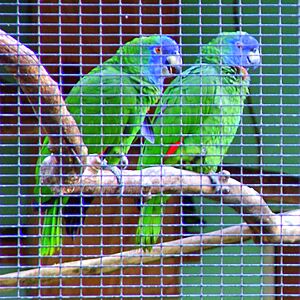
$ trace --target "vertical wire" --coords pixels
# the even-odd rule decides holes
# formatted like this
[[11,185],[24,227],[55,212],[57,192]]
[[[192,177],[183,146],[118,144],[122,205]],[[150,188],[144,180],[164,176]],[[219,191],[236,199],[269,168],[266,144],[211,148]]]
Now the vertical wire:
[[[61,85],[62,75],[63,54],[62,41],[62,25],[63,27],[62,18],[63,15],[62,10],[62,4],[63,6],[62,0],[59,0],[58,3],[58,74],[59,82]],[[60,147],[59,154],[59,164],[62,165],[63,159],[62,147],[63,143],[62,139],[63,133],[62,122],[60,122],[59,129],[59,149]],[[63,260],[63,242],[64,240],[63,231],[61,231],[62,236],[60,238],[61,243],[59,246],[59,250],[57,254],[59,264],[62,264]],[[61,192],[59,192],[59,210],[58,208],[59,213],[56,217],[60,220],[62,219],[63,199],[63,196]],[[59,280],[59,284],[58,288],[60,297],[63,297],[63,282],[62,269],[60,268]],[[59,184],[61,188],[64,184],[63,177],[63,173],[62,168],[60,168],[59,177]],[[60,117],[62,117],[61,106],[59,111]],[[59,226],[63,226],[61,222],[59,222]],[[55,236],[57,232],[55,229]]]
[[[159,265],[160,271],[159,277],[160,281],[160,297],[163,297],[164,291],[163,275],[164,265],[163,263],[164,259],[163,255],[161,255],[160,260],[160,267]],[[158,20],[159,32],[160,36],[162,34],[161,29],[161,0],[159,0],[158,3]],[[164,230],[165,226],[164,225],[164,221],[163,212],[160,217],[161,219],[161,233],[162,237],[160,242],[162,243],[164,239],[165,235]],[[163,205],[162,200],[159,205],[162,207]],[[164,210],[163,208],[159,211],[164,212]],[[158,24],[154,24],[152,25],[156,25]],[[160,46],[162,46],[161,44]]]
[[[203,42],[203,38],[204,34],[202,29],[204,25],[201,18],[202,14],[202,9],[204,13],[204,11],[203,6],[201,2],[201,0],[199,0],[199,44],[200,46],[197,51],[198,55],[201,58],[201,62],[203,60],[202,49],[204,43]],[[199,297],[204,295],[204,264],[201,264],[200,266],[199,275],[200,293]],[[204,137],[203,127],[202,125],[204,116],[203,109],[203,99],[200,94],[199,96],[201,99],[200,106],[201,104],[200,117],[200,137],[202,141]],[[204,209],[204,196],[202,192],[200,195],[200,199],[201,199],[199,204],[200,208],[201,223],[203,223]],[[204,75],[202,70],[199,75],[201,84],[200,89],[201,91],[203,88],[203,77]],[[201,176],[203,172],[204,159],[201,159],[200,164]],[[203,230],[201,226],[200,235],[204,234],[203,233]],[[201,238],[201,243],[203,246],[203,241]],[[200,62],[197,63],[200,64]]]
[[[257,123],[257,119],[254,113],[254,104],[252,98],[248,98],[248,103],[252,103],[251,109],[252,109],[250,113],[252,122],[255,124],[254,129],[255,134],[256,138],[255,138],[258,149],[258,157],[257,161],[258,165],[255,169],[259,170],[258,174],[259,174],[260,181],[259,183],[260,187],[259,191],[262,196],[263,194],[263,189],[264,169],[263,152],[264,148],[263,141],[263,126],[264,122],[263,117],[263,108],[264,106],[262,94],[262,77],[260,73],[259,80],[259,120]],[[264,249],[265,249],[263,245],[259,245],[260,247],[260,263],[262,267],[260,267],[260,271],[261,279],[260,281],[261,287],[260,291],[263,295],[264,279],[264,264],[265,258]],[[261,0],[259,0],[258,8],[259,12],[259,24],[258,28],[259,32],[258,33],[260,45],[261,45],[262,29],[262,25],[261,10],[262,4]]]
[[[182,53],[182,30],[183,18],[182,1],[180,0],[178,2],[178,8],[179,16],[178,14],[179,25],[178,32],[179,38],[178,38],[181,51],[181,55]],[[179,277],[180,275],[179,281],[180,285],[179,287],[180,293],[180,297],[184,296],[183,295],[183,274],[184,266],[183,255],[181,251],[180,254],[180,264],[179,268],[180,272]],[[181,239],[184,235],[183,228],[184,223],[183,222],[183,204],[184,206],[183,199],[183,198],[180,194],[180,212],[179,210],[180,216],[180,237]],[[181,74],[179,74],[180,78],[180,99],[182,96],[182,78]]]
[[[123,98],[125,94],[126,86],[125,87],[126,82],[125,73],[123,73],[123,69],[121,66],[121,93],[120,104],[121,112],[120,121],[121,135],[120,139],[121,149],[127,145],[124,145],[124,138],[123,134],[125,126],[123,117],[124,115],[124,107]],[[120,232],[119,236],[120,240],[119,244],[120,248],[120,251],[122,254],[124,247],[124,199],[123,195],[120,194],[120,217],[119,215],[120,223]],[[123,12],[122,7],[122,0],[119,0],[118,6],[118,10],[119,26],[118,25],[119,33],[119,44],[122,45],[124,44],[123,35],[123,31],[122,16]],[[123,298],[124,292],[124,267],[122,263],[121,262],[120,275],[120,287],[121,299]],[[121,58],[121,63],[123,66],[123,53],[122,51]],[[123,151],[122,149],[120,155]]]
[[[179,127],[180,125],[180,139],[181,143],[183,143],[182,141],[184,132],[183,125],[183,101],[184,103],[183,96],[184,98],[183,89],[183,78],[181,74],[179,74],[180,78],[180,82],[179,91],[180,95],[179,96],[180,112],[179,110],[180,115],[178,116],[174,115],[173,117],[176,118],[180,118]],[[184,200],[184,196],[181,192],[177,197],[179,196],[180,206],[180,222],[181,228],[180,235],[184,234],[183,233],[182,229],[184,212],[184,206],[185,204],[183,200]],[[179,12],[179,24],[180,44],[182,41],[182,27],[183,21],[182,16],[183,10],[182,5],[182,1],[180,1]],[[179,166],[175,167],[179,167],[181,170],[184,163],[183,159],[184,157],[183,145],[178,149],[180,149],[179,154],[179,162],[178,160]],[[180,262],[183,264],[183,259],[181,258]],[[183,50],[181,46],[182,51],[181,53],[183,56]],[[183,68],[185,67],[184,62],[183,60]],[[179,269],[182,270],[183,266]],[[168,126],[167,123],[166,126]],[[179,175],[182,176],[182,174]],[[182,185],[181,188],[182,190]]]
[[[103,54],[104,40],[105,42],[104,35],[105,34],[104,25],[105,25],[103,20],[104,12],[103,5],[104,7],[102,0],[100,0],[99,9],[99,19],[100,35],[99,39],[100,45],[100,68],[102,71],[104,60],[104,52]],[[104,244],[103,240],[104,234],[104,217],[103,196],[102,191],[99,196],[99,222],[100,246],[99,244],[100,252],[100,257],[104,256]],[[100,95],[98,95],[100,98],[100,113],[103,117],[104,112],[103,101],[103,78],[101,75],[100,84]],[[104,297],[104,289],[100,287],[104,285],[103,275],[99,275],[99,293],[100,297]],[[104,135],[103,129],[104,129],[103,123],[99,124],[100,128],[100,142],[102,143]],[[100,180],[100,181],[102,185],[102,176]],[[103,118],[99,121],[103,122]],[[103,149],[101,146],[101,151],[103,151]],[[82,60],[82,55],[80,57]]]
[[[280,168],[279,173],[281,174],[280,179],[280,192],[282,195],[282,177],[284,173],[282,168],[283,164],[283,151],[282,147],[283,133],[283,126],[284,126],[282,113],[283,109],[283,53],[282,49],[283,45],[282,25],[282,10],[281,1],[279,1],[278,10],[278,22],[279,22],[278,26],[279,34],[278,32],[279,40],[279,75],[278,73],[279,79],[279,119],[280,125],[279,123],[280,128],[279,137],[280,141],[279,142],[279,150]],[[280,279],[281,286],[280,291],[283,296],[284,294],[284,278],[285,274],[283,274],[284,268],[285,267],[284,262],[284,247],[285,245],[281,242],[279,246],[280,250],[280,265],[283,266],[279,269],[281,270]],[[280,207],[280,212],[281,214],[284,206],[282,204]]]
[[[164,270],[164,255],[162,255],[161,258],[161,262],[160,266],[161,272],[161,287],[162,285],[161,291],[161,295],[162,297],[165,296],[164,293],[164,280],[163,276]],[[163,22],[162,18],[163,16],[162,5],[162,0],[159,0],[159,21],[158,19],[159,25],[159,35],[162,35],[163,33],[162,26]],[[165,209],[163,206],[164,206],[163,202],[164,202],[163,200],[160,204],[162,207],[161,211],[162,213],[161,219],[162,221],[161,227],[162,233],[162,238],[161,242],[164,242],[164,237],[165,235],[163,231],[164,225],[164,212],[168,206],[167,204]],[[173,215],[169,216],[172,217],[172,216]],[[167,228],[166,225],[165,228]],[[162,48],[162,45],[161,46]]]
[[[137,19],[138,21],[138,35],[140,38],[143,34],[142,29],[142,0],[139,0],[137,5],[138,5]],[[145,267],[144,263],[141,263],[140,268],[140,287],[141,299],[143,296],[144,290],[143,285],[144,279],[143,270]],[[140,51],[139,64],[139,68],[141,68],[142,62],[142,49],[143,45],[140,45]],[[141,207],[145,204],[143,204],[143,199],[142,194],[139,200]],[[140,209],[141,213],[140,218],[143,217],[143,213],[142,208]],[[142,168],[141,169],[141,170],[145,167],[142,165],[138,167]],[[140,76],[139,80],[141,81],[142,74],[140,74]],[[142,89],[140,89],[140,90],[142,94]],[[140,174],[142,175],[142,170]],[[141,140],[141,144],[142,146],[142,142]],[[139,148],[142,149],[142,148],[143,147]]]
[[[224,96],[223,77],[222,70],[221,70],[223,66],[223,60],[221,60],[220,73],[221,80],[220,89],[220,117],[219,115],[220,121],[220,148],[222,148],[223,140],[223,123],[222,125],[223,119],[222,115],[223,113],[223,94]],[[220,246],[221,269],[220,267],[221,272],[220,277],[220,299],[225,299],[223,298],[224,292],[224,246],[222,243]],[[218,34],[221,34],[223,30],[222,13],[222,0],[219,0],[218,12],[218,16],[219,30]],[[220,225],[223,229],[224,223],[224,207],[222,204],[221,208],[221,212]],[[220,55],[223,57],[225,54],[223,53],[223,49],[224,45],[222,43],[221,47],[221,51]],[[223,201],[221,196],[221,198],[221,204]]]
[[[82,8],[83,4],[81,0],[78,0],[78,29],[79,39],[78,41],[79,45],[76,45],[78,50],[78,58],[76,58],[76,63],[78,60],[79,64],[80,74],[84,73],[83,72],[82,68],[83,62],[83,49],[82,51],[83,43],[83,22],[84,24],[83,17],[83,12]],[[80,190],[79,196],[80,200],[79,202],[80,206],[80,211],[79,209],[80,218],[79,227],[80,225],[79,232],[79,256],[80,264],[82,263],[82,259],[85,259],[83,250],[84,246],[83,239],[84,217],[84,200],[81,189]],[[80,269],[79,280],[79,291],[80,297],[83,297],[83,280],[84,278],[82,273],[82,269]],[[82,97],[80,97],[79,106],[80,104],[80,116],[77,116],[80,120],[79,124],[76,125],[79,126],[79,130],[81,130],[83,122],[82,118],[83,114],[82,107],[83,109]],[[80,93],[82,93],[82,87],[80,87]],[[82,182],[78,183],[78,184],[82,185]],[[72,26],[76,26],[74,25],[72,24]]]
[[[17,108],[17,146],[18,144],[17,153],[17,216],[18,214],[17,221],[17,249],[16,253],[17,257],[17,267],[19,271],[21,267],[21,246],[20,242],[21,224],[21,197],[22,193],[21,188],[22,181],[21,183],[21,163],[22,165],[21,156],[21,100],[21,90],[20,85],[18,85],[17,92],[17,97],[18,101]],[[20,30],[21,23],[20,22],[20,4],[19,0],[17,0],[16,15],[17,20],[16,33],[17,37],[17,41],[20,42],[21,35]],[[17,296],[20,297],[20,287],[18,282]]]
[[[38,259],[37,259],[39,270],[41,267],[42,263],[42,259],[40,255],[41,244],[40,243],[42,235],[42,209],[41,204],[42,200],[41,195],[41,187],[39,183],[38,191],[39,195],[36,196],[38,203],[37,202],[38,208],[38,232],[37,236],[38,242]],[[37,21],[37,51],[41,61],[41,8],[41,4],[40,0],[38,0],[37,3],[37,17],[36,15]],[[38,132],[38,143],[39,149],[38,153],[40,153],[40,149],[42,144],[41,111],[41,107],[42,106],[38,105],[37,117],[38,121],[37,120]],[[38,290],[37,288],[38,293],[37,293],[39,298],[43,297],[42,296],[41,291],[42,291],[41,286],[41,276],[39,272],[38,277]]]

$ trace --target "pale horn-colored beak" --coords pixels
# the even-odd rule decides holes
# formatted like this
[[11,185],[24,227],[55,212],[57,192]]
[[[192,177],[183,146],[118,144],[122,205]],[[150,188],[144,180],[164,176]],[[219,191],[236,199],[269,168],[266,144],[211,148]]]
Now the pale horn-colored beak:
[[167,61],[169,65],[168,68],[170,74],[179,74],[181,73],[182,63],[182,59],[180,55],[179,54],[177,55],[171,55],[167,57]]
[[261,56],[259,50],[259,49],[254,50],[256,51],[250,51],[248,56],[248,60],[251,65],[256,66],[260,65],[261,61]]

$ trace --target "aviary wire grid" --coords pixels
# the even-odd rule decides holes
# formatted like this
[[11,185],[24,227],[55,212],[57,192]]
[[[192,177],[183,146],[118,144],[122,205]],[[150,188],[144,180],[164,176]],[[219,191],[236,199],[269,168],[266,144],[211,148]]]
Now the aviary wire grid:
[[63,0],[27,1],[1,1],[0,40],[0,95],[1,99],[0,194],[0,261],[0,299],[277,299],[296,299],[300,297],[299,254],[300,229],[299,148],[299,2],[292,0],[286,1],[202,0],[67,1]]

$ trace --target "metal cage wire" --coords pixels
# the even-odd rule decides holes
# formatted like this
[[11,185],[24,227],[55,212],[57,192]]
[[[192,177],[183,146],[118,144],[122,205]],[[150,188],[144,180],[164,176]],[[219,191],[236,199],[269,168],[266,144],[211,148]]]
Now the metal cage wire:
[[[115,298],[208,299],[286,299],[299,297],[299,202],[299,3],[293,0],[283,1],[259,0],[257,4],[246,1],[197,0],[69,1],[22,1],[2,1],[0,28],[35,53],[39,61],[36,75],[38,91],[30,90],[33,83],[23,73],[23,54],[18,45],[15,74],[8,59],[1,39],[0,43],[1,115],[1,229],[1,274],[9,274],[0,278],[0,299],[111,299]],[[89,154],[107,154],[108,164],[121,154],[113,152],[121,128],[121,149],[131,146],[127,155],[129,167],[121,172],[125,187],[124,195],[119,195],[120,187],[112,176],[104,177],[98,182],[110,188],[109,192],[93,182],[92,189],[97,197],[84,197],[88,188],[84,178],[77,180],[79,201],[76,205],[65,198],[61,189],[65,186],[63,167],[56,173],[58,188],[55,192],[58,217],[62,217],[65,211],[74,217],[72,209],[78,208],[78,222],[69,227],[62,221],[47,223],[57,233],[62,227],[62,239],[55,254],[42,255],[42,237],[47,207],[53,207],[54,201],[45,204],[44,184],[36,181],[35,171],[47,131],[56,132],[52,137],[59,143],[47,155],[54,151],[63,166],[66,162],[66,131],[72,137],[72,132],[65,129],[65,112],[63,103],[56,111],[59,120],[48,128],[45,120],[55,120],[52,115],[54,104],[45,103],[44,86],[48,97],[42,65],[58,85],[62,98],[66,99],[77,82],[97,66],[103,67],[111,56],[121,56],[120,82],[112,83],[100,71],[94,76],[96,84],[84,81],[78,84],[78,102],[66,104],[74,117],[84,142],[89,148]],[[204,174],[208,164],[203,157],[214,156],[202,149],[205,137],[213,136],[217,126],[222,133],[226,116],[222,114],[230,104],[226,104],[225,81],[210,84],[221,91],[207,105],[204,95],[208,89],[207,78],[212,75],[202,74],[206,64],[203,48],[221,33],[246,31],[259,41],[262,61],[255,71],[249,71],[250,91],[244,103],[238,129],[228,149],[217,164],[218,170],[229,170],[233,179],[255,190],[262,200],[255,216],[251,216],[250,203],[230,202],[225,193],[217,202],[213,192],[198,184],[196,193],[184,187],[186,181],[193,187],[195,180],[186,170]],[[200,92],[184,84],[191,74],[183,73],[165,80],[161,90],[155,92],[158,100],[147,107],[139,102],[127,106],[125,98],[137,96],[138,102],[146,97],[149,85],[153,89],[153,81],[144,82],[145,74],[140,71],[147,56],[140,45],[140,53],[135,56],[139,73],[134,75],[134,83],[127,82],[133,75],[126,72],[126,57],[116,51],[134,38],[149,35],[167,35],[176,41],[181,51],[184,71],[199,65],[201,70],[194,76]],[[153,252],[140,250],[141,244],[135,244],[139,219],[149,198],[147,188],[160,190],[159,195],[170,197],[168,201],[159,200],[156,208],[163,207],[162,231]],[[133,110],[140,121],[146,112],[154,121],[158,107],[162,110],[153,131],[158,133],[153,147],[158,144],[157,160],[147,162],[147,155],[154,154],[140,131],[134,133],[135,139],[126,120]],[[104,101],[107,86],[119,88],[121,93],[108,96],[120,98],[120,105],[112,105],[111,118],[118,118],[121,109],[120,123],[107,126],[103,121],[110,103]],[[158,167],[157,181],[150,181],[142,194],[136,186],[148,166]],[[270,230],[278,224],[266,223],[264,200],[273,213],[280,214],[280,241]],[[169,100],[179,99],[172,114],[172,106],[163,103],[173,79],[176,83],[177,92]],[[169,173],[165,168],[172,166],[180,171],[174,175],[187,180],[178,182],[171,181],[171,188],[163,190]],[[183,143],[193,135],[184,133],[199,116],[199,134],[195,134],[196,144]],[[166,158],[169,144],[164,142],[168,134],[178,137],[175,150]],[[205,128],[206,105],[221,124],[210,123]],[[220,140],[211,144],[226,150],[226,134],[220,133]],[[84,159],[84,143],[78,148],[73,148],[81,163]],[[168,130],[164,120],[168,114],[175,117]],[[196,99],[186,116],[187,105],[184,101],[191,98]],[[148,64],[143,71],[162,64],[163,58],[157,62]],[[108,135],[113,137],[107,147],[101,145]],[[93,96],[97,99],[96,105],[85,100]],[[225,77],[219,63],[217,76]],[[128,86],[136,88],[136,94],[127,91]],[[237,199],[242,199],[242,189],[235,195]],[[238,81],[232,85],[240,87],[244,84]],[[205,61],[199,64],[195,63],[198,57]],[[64,264],[69,262],[78,262],[77,266]],[[38,194],[33,193],[35,186],[39,186]],[[176,125],[180,128],[178,132],[171,128]],[[86,170],[84,165],[77,175]],[[74,236],[67,233],[76,229]],[[236,96],[243,96],[240,90]],[[221,51],[220,56],[228,56]],[[89,131],[94,126],[99,129]],[[157,216],[153,213],[151,221]]]

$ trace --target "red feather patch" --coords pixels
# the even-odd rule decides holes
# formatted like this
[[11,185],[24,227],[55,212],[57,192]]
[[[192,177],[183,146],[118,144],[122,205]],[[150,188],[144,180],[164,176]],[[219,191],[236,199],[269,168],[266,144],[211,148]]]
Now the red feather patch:
[[169,156],[175,153],[179,147],[183,142],[183,139],[185,138],[181,137],[180,141],[176,142],[176,143],[171,145],[166,153],[166,156]]
[[248,78],[248,74],[247,70],[243,67],[240,67],[240,70],[242,74],[242,79],[245,80]]

